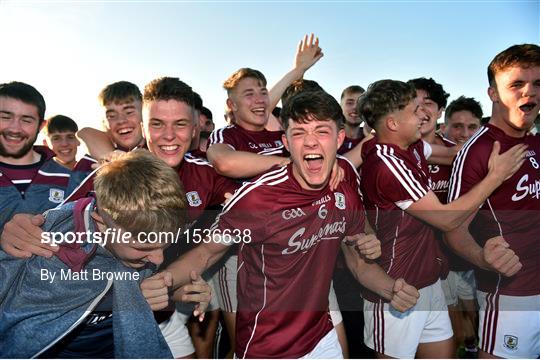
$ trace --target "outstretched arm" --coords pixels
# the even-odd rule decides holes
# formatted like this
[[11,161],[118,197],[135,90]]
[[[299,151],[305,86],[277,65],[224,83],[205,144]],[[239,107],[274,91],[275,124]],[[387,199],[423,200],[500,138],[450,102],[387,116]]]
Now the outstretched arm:
[[287,73],[270,89],[269,94],[270,100],[269,109],[273,109],[279,102],[282,95],[289,85],[296,80],[303,78],[305,72],[317,62],[323,55],[322,49],[319,46],[319,39],[312,33],[309,37],[306,34],[299,44],[296,53],[293,69]]

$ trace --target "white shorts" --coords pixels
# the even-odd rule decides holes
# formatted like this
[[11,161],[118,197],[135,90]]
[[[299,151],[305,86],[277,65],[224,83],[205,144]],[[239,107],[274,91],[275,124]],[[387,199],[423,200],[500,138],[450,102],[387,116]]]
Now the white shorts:
[[458,303],[458,299],[467,300],[474,300],[476,297],[476,283],[473,269],[468,271],[450,271],[447,278],[441,281],[442,288],[444,292],[447,305],[455,305]]
[[312,351],[305,355],[300,358],[304,359],[343,359],[343,352],[338,340],[337,334],[335,329],[333,329],[323,337]]
[[159,324],[160,329],[171,351],[174,358],[185,357],[195,352],[193,344],[186,325],[189,316],[176,311],[175,311],[169,319]]
[[238,257],[237,255],[228,253],[225,257],[223,265],[219,267],[216,273],[212,278],[213,285],[216,290],[216,297],[219,307],[226,312],[236,312],[237,308],[237,267]]
[[420,297],[416,305],[405,313],[398,312],[387,303],[374,303],[364,299],[364,341],[367,346],[377,352],[396,358],[414,358],[419,344],[447,340],[453,336],[451,325],[443,292],[439,281],[419,290]]
[[479,346],[483,351],[499,357],[508,358],[538,358],[540,354],[540,295],[528,296],[511,296],[490,294],[479,291],[477,293],[480,307],[479,314]]
[[341,314],[335,291],[333,285],[333,281],[330,286],[329,299],[329,306],[330,314],[333,326],[335,327],[336,326],[343,321],[342,314]]

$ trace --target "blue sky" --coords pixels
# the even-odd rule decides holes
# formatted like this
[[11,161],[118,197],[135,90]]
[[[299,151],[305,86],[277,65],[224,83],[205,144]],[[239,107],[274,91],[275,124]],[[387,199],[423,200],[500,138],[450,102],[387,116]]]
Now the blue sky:
[[353,84],[366,86],[376,80],[386,78],[405,80],[421,76],[432,77],[443,85],[453,100],[460,95],[474,96],[482,102],[485,113],[490,114],[490,104],[486,94],[486,67],[495,54],[513,44],[529,42],[540,43],[540,1],[322,1],[314,2],[271,1],[259,2],[233,1],[104,2],[98,1],[0,1],[0,31],[2,46],[0,61],[0,82],[15,80],[29,82],[44,94],[48,107],[47,116],[61,113],[72,117],[82,126],[99,126],[102,116],[97,101],[97,94],[104,85],[119,80],[131,81],[143,88],[146,83],[159,76],[177,76],[192,86],[202,97],[220,125],[225,98],[222,82],[236,69],[247,66],[262,70],[271,85],[291,68],[297,44],[305,33],[315,32],[326,56],[306,74],[306,78],[317,80],[331,94],[338,98],[344,87]]

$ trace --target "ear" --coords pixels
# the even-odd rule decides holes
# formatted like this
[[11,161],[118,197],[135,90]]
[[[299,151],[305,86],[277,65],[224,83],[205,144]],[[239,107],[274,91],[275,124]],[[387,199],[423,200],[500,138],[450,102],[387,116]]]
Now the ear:
[[339,129],[341,130],[338,130],[337,138],[338,142],[338,148],[337,146],[338,150],[342,145],[344,141],[345,137],[345,130],[343,129]]
[[399,125],[396,119],[392,116],[388,116],[383,120],[385,124],[386,128],[393,132],[397,132],[399,128]]
[[493,103],[495,103],[499,102],[499,96],[496,88],[497,87],[491,86],[489,87],[488,88],[488,95]]
[[96,212],[98,211],[92,211],[91,216],[94,221],[95,221],[96,225],[100,232],[104,232],[107,227],[103,220],[103,218]]
[[229,97],[226,101],[227,107],[233,111],[234,112],[238,110],[238,108],[233,100]]
[[286,135],[286,132],[282,134],[282,141],[287,151],[290,152],[289,150],[289,146]]

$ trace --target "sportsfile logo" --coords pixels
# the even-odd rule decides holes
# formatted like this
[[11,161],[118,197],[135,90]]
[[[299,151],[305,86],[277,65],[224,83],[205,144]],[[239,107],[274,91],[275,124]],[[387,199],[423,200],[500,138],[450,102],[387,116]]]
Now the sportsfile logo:
[[288,220],[300,217],[306,215],[302,209],[300,208],[295,208],[297,209],[292,209],[284,210],[282,213],[282,217],[284,220]]
[[516,202],[521,200],[528,196],[530,196],[535,199],[540,199],[540,181],[536,179],[534,182],[529,182],[529,175],[525,173],[518,182],[516,189],[516,193],[512,197],[512,201]]

